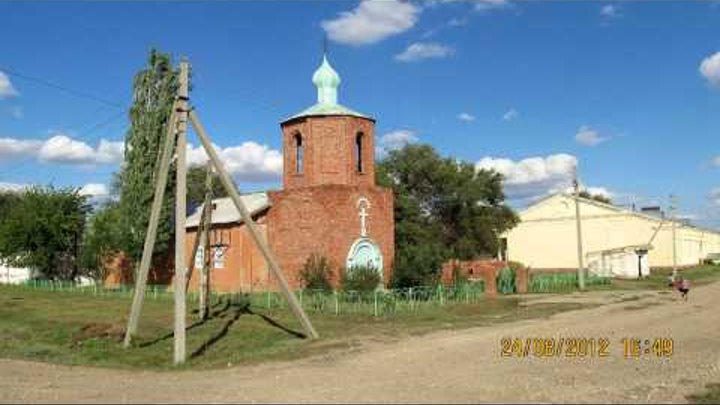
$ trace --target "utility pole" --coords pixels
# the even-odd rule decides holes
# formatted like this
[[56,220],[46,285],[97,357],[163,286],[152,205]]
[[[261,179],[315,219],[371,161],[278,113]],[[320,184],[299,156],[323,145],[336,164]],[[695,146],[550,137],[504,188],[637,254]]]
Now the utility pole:
[[575,207],[577,239],[578,275],[578,286],[581,291],[585,289],[585,279],[583,259],[582,237],[579,195],[579,183],[577,169],[577,163],[573,168],[573,182]]
[[[174,326],[174,361],[176,365],[186,362],[186,298],[188,269],[192,267],[192,263],[188,265],[185,258],[187,172],[186,161],[187,129],[190,120],[212,165],[219,176],[222,186],[229,195],[256,245],[263,254],[271,271],[280,283],[281,291],[285,297],[292,312],[300,322],[308,337],[313,339],[319,336],[287,282],[268,243],[258,229],[238,191],[219,158],[209,137],[200,123],[195,113],[188,107],[189,95],[189,63],[184,59],[180,65],[180,84],[176,100],[173,105],[161,154],[157,162],[159,166],[155,174],[155,189],[140,267],[136,277],[134,294],[124,339],[124,348],[130,348],[132,337],[138,329],[139,318],[143,304],[148,274],[157,232],[159,217],[174,150],[176,150],[176,204],[175,233]],[[204,299],[204,307],[207,312],[207,299],[209,295],[210,226],[212,219],[211,201],[206,201],[207,215],[205,215],[204,266],[201,282],[205,281],[203,288],[206,292]],[[195,253],[199,244],[197,240],[192,252]],[[206,191],[206,198],[211,194]]]
[[132,336],[136,333],[143,304],[147,283],[148,274],[157,233],[158,222],[161,211],[173,148],[175,143],[177,118],[176,110],[178,106],[177,100],[172,107],[172,112],[168,124],[160,159],[160,164],[155,174],[155,184],[154,197],[151,208],[151,212],[148,224],[140,266],[136,273],[134,294],[123,344],[125,348],[130,348]]
[[175,227],[175,272],[174,299],[175,303],[174,326],[174,364],[184,363],[186,358],[186,284],[185,280],[187,272],[186,264],[185,243],[186,230],[185,228],[187,211],[186,202],[187,191],[186,176],[187,172],[186,159],[188,112],[189,66],[188,61],[184,60],[180,62],[180,79],[178,95],[178,131],[176,149],[176,194]]
[[677,273],[677,259],[676,236],[676,216],[677,202],[677,198],[674,194],[670,194],[670,206],[669,208],[671,213],[672,233],[672,243],[673,265],[673,278]]
[[211,245],[209,232],[212,228],[212,165],[208,160],[207,167],[206,180],[205,184],[204,217],[199,229],[201,249],[203,249],[203,261],[200,273],[199,282],[199,287],[200,291],[198,312],[201,320],[205,320],[208,314],[209,286],[209,276],[211,253],[210,247]]

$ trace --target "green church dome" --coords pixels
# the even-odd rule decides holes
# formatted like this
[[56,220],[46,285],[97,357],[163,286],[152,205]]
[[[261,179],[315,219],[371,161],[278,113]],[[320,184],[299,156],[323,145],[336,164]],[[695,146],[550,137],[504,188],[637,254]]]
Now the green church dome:
[[313,75],[312,80],[317,89],[317,103],[301,112],[283,121],[287,121],[298,118],[309,116],[346,115],[370,119],[372,118],[352,110],[337,103],[338,93],[338,88],[341,81],[340,77],[330,64],[324,54],[323,61]]
[[340,77],[327,60],[326,56],[324,54],[322,64],[315,72],[312,79],[313,82],[317,88],[318,96],[318,104],[337,104],[337,88],[341,82]]

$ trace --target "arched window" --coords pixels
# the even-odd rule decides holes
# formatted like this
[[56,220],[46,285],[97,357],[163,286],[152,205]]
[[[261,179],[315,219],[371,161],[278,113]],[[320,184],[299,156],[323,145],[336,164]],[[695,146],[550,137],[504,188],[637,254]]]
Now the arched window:
[[363,146],[364,136],[362,132],[358,132],[356,136],[355,143],[355,151],[356,169],[358,173],[364,173],[363,158]]
[[303,166],[304,154],[302,141],[302,137],[300,133],[296,133],[294,136],[295,143],[296,161],[296,174],[303,174]]

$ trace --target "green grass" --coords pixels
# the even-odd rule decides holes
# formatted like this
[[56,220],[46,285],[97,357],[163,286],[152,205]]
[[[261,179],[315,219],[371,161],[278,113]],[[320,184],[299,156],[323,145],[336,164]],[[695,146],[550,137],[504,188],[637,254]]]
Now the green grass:
[[699,404],[720,404],[720,383],[706,384],[706,389],[703,393],[698,393],[688,396],[687,399],[690,403]]
[[[667,280],[672,273],[672,269],[652,269],[649,277],[640,280],[634,279],[612,279],[610,285],[598,285],[588,286],[588,290],[664,290],[668,289]],[[677,271],[679,275],[690,280],[690,285],[691,289],[698,286],[708,284],[720,280],[720,266],[704,265]]]
[[[260,305],[251,305],[248,312],[241,306],[218,301],[214,303],[212,317],[204,323],[198,323],[194,314],[188,313],[187,345],[189,360],[182,368],[213,368],[275,360],[286,360],[355,346],[366,341],[388,341],[441,329],[463,328],[531,318],[546,317],[558,312],[582,308],[581,304],[555,304],[524,306],[518,305],[522,297],[501,296],[468,304],[427,305],[414,312],[398,312],[378,317],[366,312],[353,314],[310,313],[313,324],[321,335],[320,339],[312,341],[296,336],[302,330],[289,312],[281,307],[268,310]],[[41,361],[56,363],[132,369],[172,369],[173,340],[172,336],[173,314],[172,295],[162,295],[155,299],[146,299],[138,334],[134,341],[135,347],[124,351],[121,342],[131,297],[123,294],[96,296],[76,291],[51,291],[26,287],[2,286],[0,290],[0,357]]]

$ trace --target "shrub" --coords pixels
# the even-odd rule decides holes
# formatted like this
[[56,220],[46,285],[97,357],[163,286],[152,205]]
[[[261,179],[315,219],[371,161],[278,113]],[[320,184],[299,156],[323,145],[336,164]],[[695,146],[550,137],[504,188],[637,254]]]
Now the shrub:
[[327,291],[332,291],[332,286],[331,281],[333,273],[327,258],[317,253],[313,253],[308,258],[298,276],[306,289],[311,289]]
[[378,288],[381,282],[381,277],[379,272],[375,267],[365,266],[355,266],[345,270],[341,282],[343,290],[348,291],[360,291],[362,292],[373,291]]
[[507,264],[516,274],[518,270],[523,270],[527,268],[523,263],[515,261],[508,261]]
[[497,280],[498,291],[503,294],[511,294],[516,291],[515,278],[516,274],[516,270],[510,266],[502,268],[499,274]]

